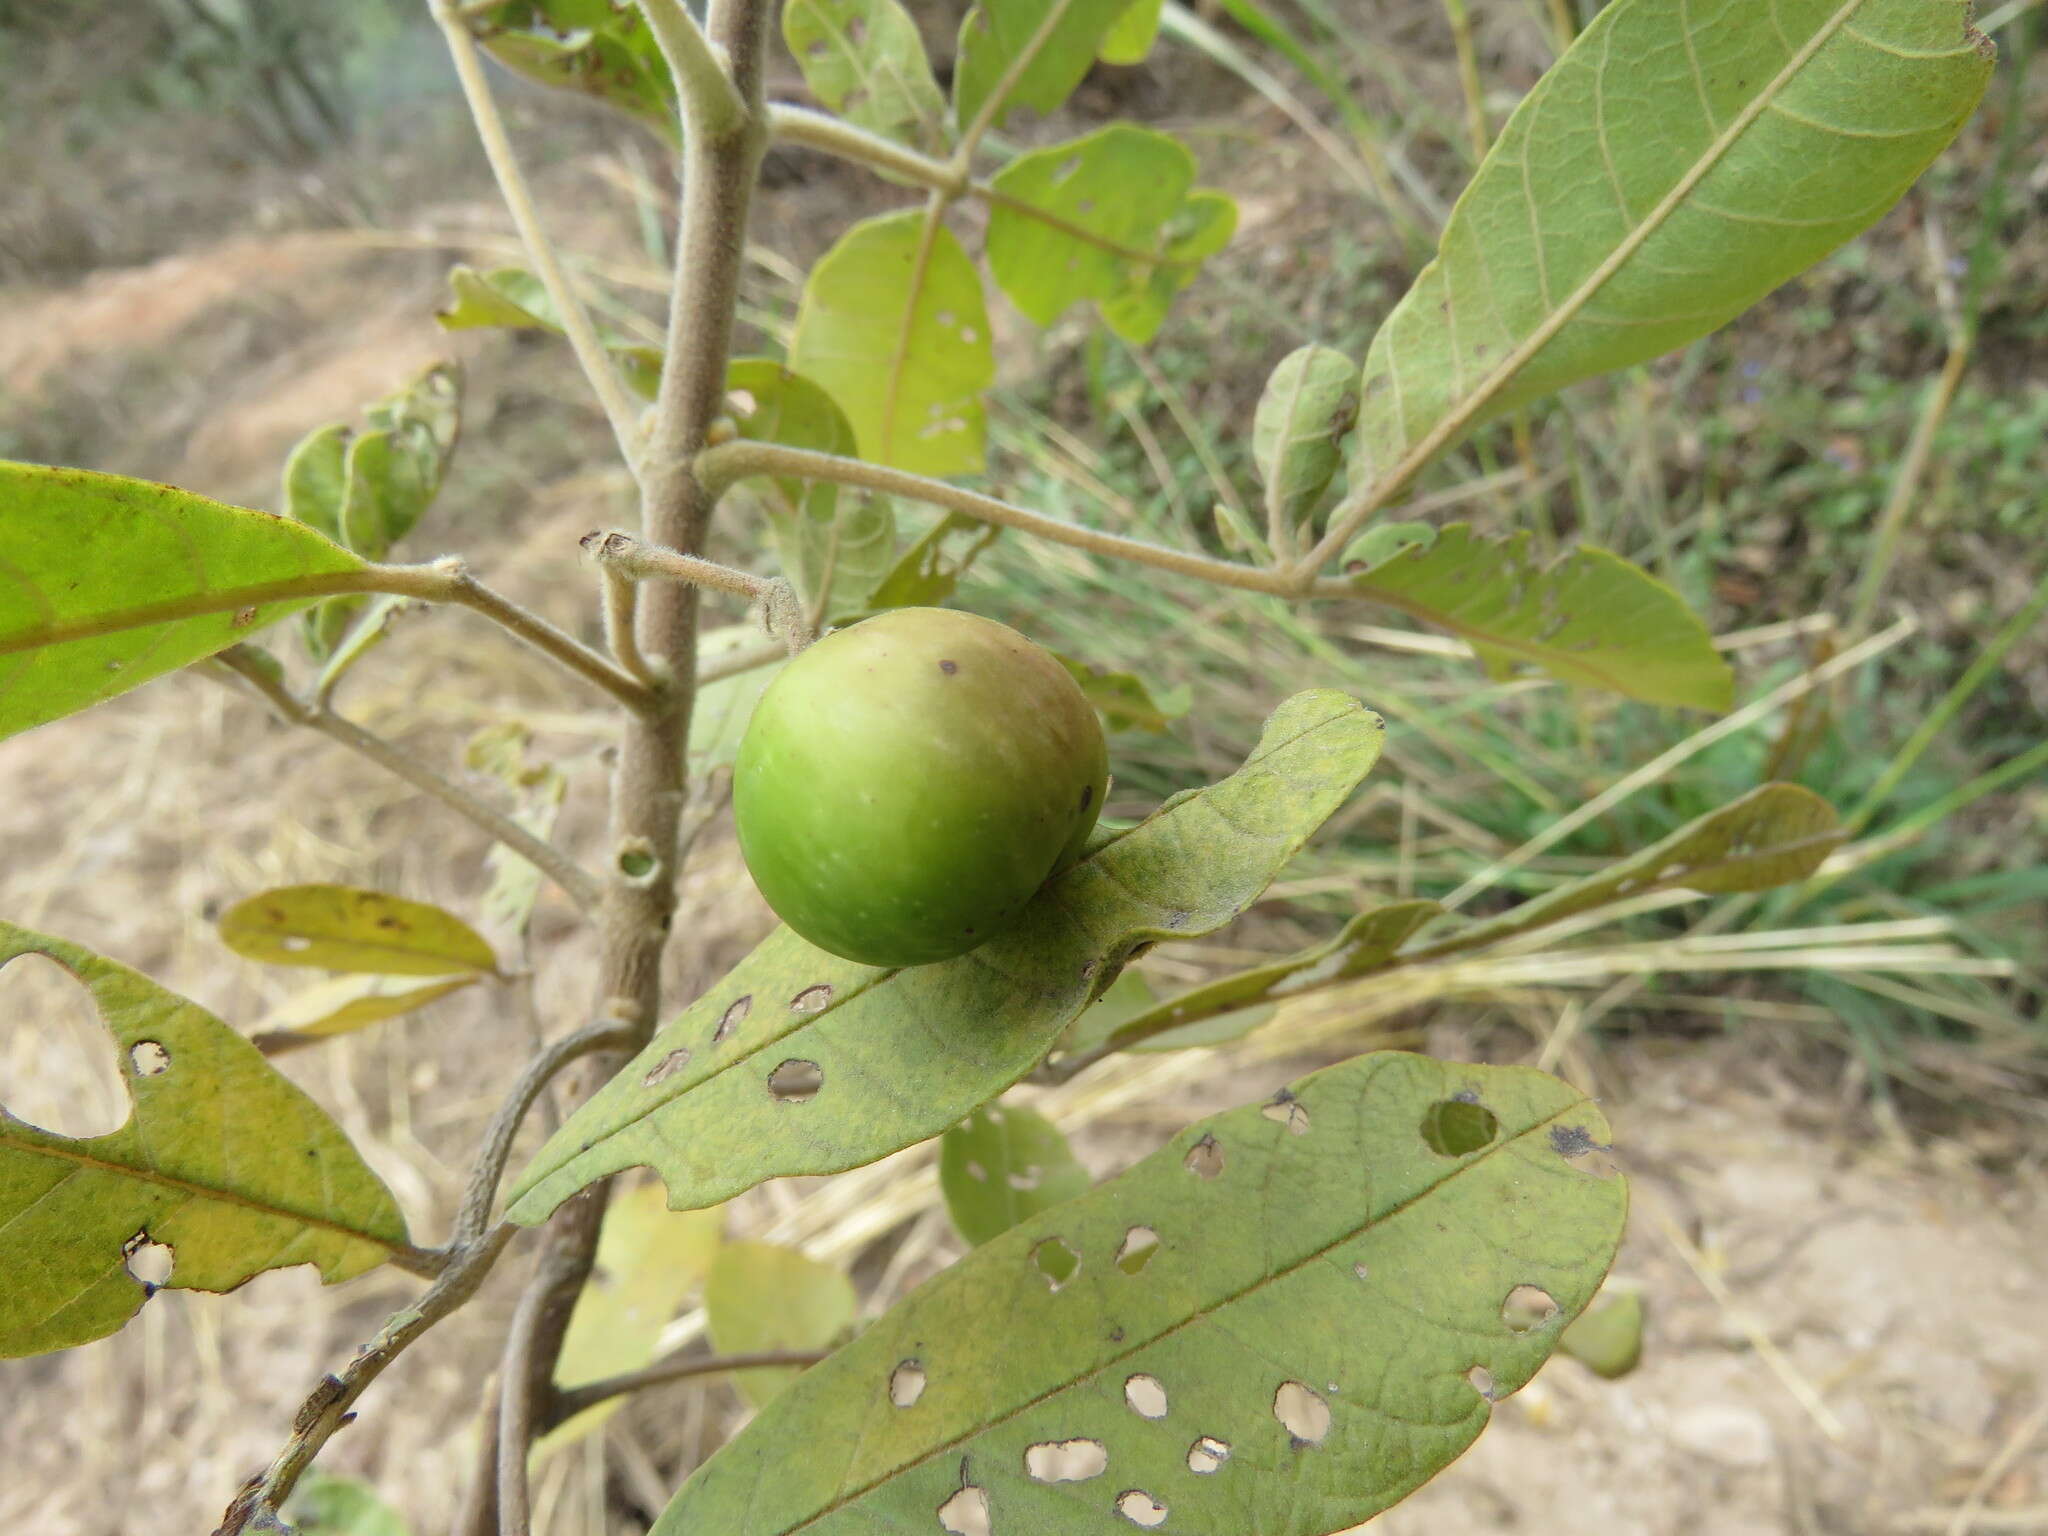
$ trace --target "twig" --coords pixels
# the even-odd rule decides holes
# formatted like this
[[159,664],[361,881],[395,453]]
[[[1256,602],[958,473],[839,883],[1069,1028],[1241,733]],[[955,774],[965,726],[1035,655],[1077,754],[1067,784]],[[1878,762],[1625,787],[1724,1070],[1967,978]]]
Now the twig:
[[572,1388],[558,1389],[539,1427],[543,1432],[611,1397],[698,1376],[763,1367],[809,1367],[828,1357],[829,1350],[773,1350],[724,1356],[673,1357],[635,1371],[615,1375]]
[[344,718],[299,700],[281,681],[239,645],[221,653],[216,659],[250,686],[287,722],[319,732],[389,771],[460,814],[545,873],[586,913],[595,907],[602,892],[598,880],[562,852],[390,742]]
[[623,668],[648,685],[654,687],[655,677],[648,661],[639,648],[637,633],[637,588],[633,579],[607,565],[602,572],[603,615],[608,647]]
[[700,668],[697,674],[697,684],[700,689],[712,683],[730,678],[786,658],[788,654],[787,647],[779,643],[772,643],[732,653]]
[[964,170],[857,127],[838,117],[804,108],[778,103],[767,107],[768,128],[775,139],[817,149],[877,170],[887,171],[926,188],[951,192],[955,197],[965,194],[971,185]]
[[697,22],[679,0],[638,0],[676,85],[686,115],[693,125],[715,135],[727,134],[744,125],[749,110]]
[[642,465],[637,425],[640,414],[624,387],[578,293],[559,263],[517,160],[483,68],[476,40],[449,0],[436,0],[431,9],[445,37],[468,108],[505,204],[582,369],[607,418],[626,464],[638,476]]
[[276,1514],[327,1441],[354,1418],[351,1406],[384,1369],[419,1337],[470,1298],[518,1229],[501,1224],[453,1255],[447,1267],[416,1303],[395,1313],[339,1374],[325,1375],[295,1416],[292,1437],[264,1473],[250,1480],[231,1503],[213,1536],[240,1536],[248,1530],[277,1530]]
[[814,629],[794,588],[786,579],[761,577],[659,545],[648,543],[617,530],[591,532],[581,540],[582,547],[599,562],[608,575],[630,583],[648,579],[675,581],[744,596],[764,604],[771,632],[780,637],[791,655],[810,643]]

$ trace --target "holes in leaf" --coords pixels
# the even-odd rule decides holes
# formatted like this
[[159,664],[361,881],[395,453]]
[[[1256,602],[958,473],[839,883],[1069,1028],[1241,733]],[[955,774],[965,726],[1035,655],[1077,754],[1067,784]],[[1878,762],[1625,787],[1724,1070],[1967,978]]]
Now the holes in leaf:
[[313,940],[305,935],[295,934],[285,934],[280,941],[281,946],[286,952],[297,953],[309,950],[312,946]]
[[135,1043],[129,1054],[131,1067],[138,1076],[152,1077],[159,1076],[168,1071],[171,1063],[170,1052],[160,1043],[151,1039]]
[[829,1003],[832,997],[832,987],[828,984],[818,984],[799,991],[790,999],[789,1006],[792,1012],[807,1014],[822,1011]]
[[1502,1305],[1502,1319],[1511,1332],[1525,1334],[1542,1327],[1558,1314],[1559,1308],[1554,1298],[1540,1287],[1524,1284],[1516,1286],[1509,1292]]
[[1145,1528],[1155,1528],[1163,1524],[1168,1514],[1167,1506],[1142,1490],[1132,1489],[1120,1494],[1117,1501],[1118,1512],[1133,1523]]
[[1168,1399],[1165,1387],[1159,1379],[1145,1372],[1129,1376],[1125,1384],[1125,1397],[1128,1406],[1143,1418],[1155,1420],[1164,1418],[1168,1411]]
[[1043,1171],[1041,1167],[1034,1164],[1005,1174],[1005,1181],[1011,1189],[1019,1191],[1029,1191],[1037,1189],[1042,1179]]
[[46,955],[28,952],[0,965],[0,1080],[6,1109],[18,1119],[62,1137],[91,1138],[117,1131],[128,1118],[130,1100],[113,1043],[108,1038],[91,993],[69,969]]
[[970,1160],[964,1166],[964,1170],[970,1178],[976,1181],[985,1183],[988,1178],[988,1172],[977,1162]]
[[1370,1273],[1368,1266],[1362,1262],[1358,1262],[1353,1265],[1353,1275],[1362,1282],[1369,1281]]
[[138,1232],[125,1243],[123,1249],[124,1266],[132,1277],[143,1285],[146,1293],[152,1294],[169,1281],[174,1267],[174,1250],[167,1245],[153,1241],[146,1232]]
[[677,1048],[669,1052],[653,1067],[642,1078],[643,1087],[654,1087],[680,1072],[688,1063],[692,1053],[686,1048]]
[[1213,1135],[1206,1134],[1191,1147],[1184,1160],[1184,1165],[1189,1172],[1204,1180],[1213,1180],[1222,1173],[1225,1161],[1224,1149]]
[[890,1376],[888,1389],[891,1402],[897,1409],[907,1409],[918,1401],[927,1383],[927,1375],[920,1362],[914,1359],[906,1359],[898,1364]]
[[1151,1260],[1159,1247],[1158,1235],[1153,1229],[1143,1226],[1134,1226],[1128,1229],[1115,1259],[1117,1269],[1127,1275],[1135,1275],[1141,1272]]
[[1058,1237],[1052,1237],[1042,1241],[1031,1250],[1030,1259],[1033,1266],[1048,1283],[1049,1289],[1056,1292],[1079,1270],[1081,1261],[1079,1254]]
[[1613,1177],[1619,1172],[1619,1164],[1613,1156],[1611,1147],[1597,1142],[1589,1131],[1582,1127],[1551,1127],[1549,1134],[1552,1149],[1578,1169],[1602,1178]]
[[986,1490],[971,1484],[960,1488],[938,1507],[937,1516],[940,1529],[954,1536],[992,1536],[989,1499]]
[[1108,1453],[1099,1441],[1081,1438],[1063,1441],[1037,1443],[1026,1448],[1024,1459],[1026,1472],[1033,1480],[1043,1483],[1076,1482],[1096,1477],[1107,1469]]
[[1276,1419],[1287,1431],[1297,1447],[1319,1445],[1328,1434],[1331,1423],[1331,1412],[1326,1400],[1301,1382],[1289,1380],[1282,1383],[1276,1391],[1273,1403],[1273,1412]]
[[1434,1103],[1426,1112],[1421,1125],[1421,1135],[1431,1150],[1439,1155],[1450,1157],[1462,1157],[1482,1150],[1494,1141],[1500,1131],[1497,1117],[1482,1104],[1455,1098]]
[[1228,1443],[1215,1437],[1205,1435],[1200,1437],[1190,1446],[1187,1457],[1187,1465],[1190,1472],[1200,1475],[1214,1474],[1229,1459],[1230,1447]]
[[1310,1128],[1310,1118],[1306,1107],[1297,1100],[1290,1090],[1282,1089],[1272,1101],[1262,1106],[1261,1113],[1264,1118],[1286,1126],[1289,1132],[1295,1135],[1305,1135]]
[[728,405],[734,414],[742,419],[752,417],[759,407],[757,398],[751,391],[740,389],[729,391],[726,398]]
[[767,1081],[768,1090],[778,1101],[788,1103],[805,1103],[814,1098],[823,1084],[822,1070],[816,1062],[799,1059],[788,1059],[777,1065],[769,1074]]
[[748,994],[738,998],[729,1005],[721,1016],[711,1038],[712,1045],[720,1044],[730,1037],[751,1010],[752,996]]
[[1483,1366],[1475,1365],[1465,1373],[1466,1379],[1481,1396],[1490,1402],[1495,1399],[1495,1383],[1489,1370]]

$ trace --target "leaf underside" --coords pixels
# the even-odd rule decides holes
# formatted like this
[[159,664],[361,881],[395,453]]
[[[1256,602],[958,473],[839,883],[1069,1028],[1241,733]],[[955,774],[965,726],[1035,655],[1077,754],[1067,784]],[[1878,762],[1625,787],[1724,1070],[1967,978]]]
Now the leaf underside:
[[[657,1536],[712,1529],[767,1536],[983,1529],[994,1533],[1126,1533],[1136,1524],[1225,1536],[1321,1536],[1353,1526],[1395,1502],[1462,1453],[1488,1421],[1491,1399],[1521,1388],[1599,1287],[1623,1231],[1625,1185],[1579,1163],[1609,1136],[1598,1110],[1569,1086],[1530,1069],[1469,1066],[1380,1052],[1310,1075],[1275,1099],[1197,1123],[1122,1177],[1011,1228],[914,1293],[778,1399],[686,1483],[654,1529]],[[1554,1306],[1535,1323],[1506,1307],[1536,1286]],[[1117,1262],[1141,1226],[1157,1240],[1143,1265]],[[1464,1139],[1448,1148],[1431,1124],[1455,1126]],[[1053,1244],[1067,1256],[1055,1270],[1044,1259]]]
[[1384,722],[1342,694],[1311,690],[1277,709],[1246,766],[1220,784],[1168,801],[1150,819],[1101,846],[1040,891],[1011,930],[957,960],[891,972],[832,957],[780,928],[690,1008],[660,1029],[651,1045],[579,1110],[537,1154],[513,1190],[510,1219],[532,1225],[597,1177],[642,1164],[656,1169],[677,1209],[716,1203],[769,1177],[843,1171],[939,1133],[1027,1073],[1140,944],[1212,932],[1242,912],[1372,767],[1383,739]]

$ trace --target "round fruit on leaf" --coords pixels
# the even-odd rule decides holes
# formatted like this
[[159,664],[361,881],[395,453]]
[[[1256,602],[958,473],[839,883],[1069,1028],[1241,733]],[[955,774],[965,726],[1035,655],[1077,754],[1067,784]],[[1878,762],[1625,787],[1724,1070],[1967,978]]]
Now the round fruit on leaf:
[[887,611],[823,638],[792,660],[765,692],[749,723],[735,763],[734,810],[743,857],[765,899],[789,927],[820,948],[862,963],[893,967],[929,963],[966,953],[1008,925],[1048,877],[1078,858],[1100,810],[1106,786],[1106,749],[1096,713],[1059,659],[1007,626],[970,614],[930,607]]

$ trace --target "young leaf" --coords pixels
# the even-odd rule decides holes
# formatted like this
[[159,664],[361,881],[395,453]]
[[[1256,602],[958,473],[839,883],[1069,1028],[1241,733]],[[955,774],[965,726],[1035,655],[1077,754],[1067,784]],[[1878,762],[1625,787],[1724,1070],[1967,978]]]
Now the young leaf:
[[497,961],[489,945],[467,923],[440,908],[371,890],[322,883],[275,888],[246,898],[224,912],[217,923],[222,942],[243,957],[274,964],[321,967],[330,970],[416,976],[439,976],[472,972],[497,973]]
[[1953,0],[1741,0],[1708,16],[1657,0],[1620,0],[1606,7],[1514,111],[1452,213],[1433,259],[1379,330],[1366,361],[1354,485],[1416,465],[1475,423],[1577,380],[1655,357],[1707,334],[1880,218],[1970,116],[1990,77],[1992,49]]
[[785,44],[803,72],[810,89],[826,107],[857,126],[935,154],[945,149],[945,101],[934,79],[916,24],[898,0],[787,0],[782,21]]
[[1046,115],[1059,107],[1086,76],[1104,42],[1129,6],[1130,0],[979,0],[962,21],[954,79],[955,118],[964,130],[986,111],[997,126],[1018,106]]
[[[843,1272],[819,1263],[790,1248],[762,1242],[737,1242],[724,1245],[713,1264],[706,1286],[707,1323],[715,1347],[723,1354],[827,1348],[852,1326],[857,1308],[852,1285]],[[764,1405],[791,1385],[801,1373],[799,1367],[759,1367],[733,1373],[734,1385],[757,1406]]]
[[512,1196],[511,1219],[531,1225],[596,1177],[644,1163],[657,1169],[678,1209],[713,1204],[772,1176],[852,1168],[945,1130],[1029,1071],[1139,944],[1212,932],[1243,911],[1372,767],[1384,736],[1384,722],[1342,694],[1311,690],[1277,709],[1245,767],[1219,784],[1169,800],[1141,825],[1106,839],[1036,895],[1012,929],[957,960],[890,972],[831,957],[781,928],[690,1008],[663,1026],[647,1049],[569,1118],[523,1173]]
[[481,44],[509,68],[539,82],[591,94],[638,120],[674,144],[679,140],[678,114],[666,64],[638,6],[613,4],[611,0],[510,0],[472,16],[468,22]]
[[359,1480],[316,1470],[301,1483],[288,1508],[291,1527],[301,1536],[413,1536],[410,1526],[367,1484]]
[[1582,1314],[1560,1335],[1558,1349],[1606,1379],[1616,1379],[1631,1373],[1640,1361],[1645,1318],[1641,1293],[1629,1290],[1613,1293]]
[[857,223],[817,264],[807,279],[790,348],[790,367],[821,385],[842,408],[854,429],[862,455],[879,463],[933,476],[974,474],[984,467],[985,418],[982,394],[994,381],[993,350],[981,284],[973,263],[953,233],[921,212],[906,212]]
[[[1201,1121],[1119,1178],[1011,1228],[923,1286],[772,1404],[685,1483],[653,1533],[743,1529],[751,1536],[938,1530],[1124,1536],[1134,1524],[1205,1533],[1328,1533],[1351,1528],[1387,1508],[1458,1456],[1487,1424],[1493,1401],[1524,1386],[1598,1288],[1623,1234],[1625,1185],[1573,1161],[1609,1136],[1598,1109],[1569,1086],[1527,1068],[1471,1066],[1379,1052],[1309,1075],[1271,1101]],[[1554,1306],[1541,1323],[1518,1329],[1503,1310],[1520,1287],[1540,1289]]]
[[317,599],[292,594],[297,583],[361,570],[364,562],[307,526],[272,514],[231,507],[169,486],[80,470],[0,463],[0,545],[8,554],[0,579],[0,739],[89,706],[227,648]]
[[521,267],[501,267],[483,273],[466,265],[457,265],[449,271],[450,301],[435,314],[436,321],[443,329],[497,328],[560,332],[560,322],[538,278]]
[[[1185,211],[1197,168],[1193,155],[1172,136],[1118,123],[1076,140],[1020,156],[993,179],[986,249],[991,270],[999,286],[1022,313],[1042,327],[1051,325],[1070,304],[1091,298],[1103,304],[1105,317],[1123,338],[1139,345],[1150,340],[1165,312],[1112,302],[1150,284],[1155,269],[1170,262],[1167,247],[1177,234],[1173,221]],[[1194,274],[1190,264],[1173,286],[1182,287]]]
[[[654,1359],[664,1330],[687,1298],[704,1282],[720,1246],[724,1216],[720,1209],[680,1213],[668,1211],[659,1184],[646,1183],[613,1196],[599,1238],[595,1271],[578,1297],[558,1359],[555,1382],[566,1389],[645,1367]],[[534,1444],[534,1457],[543,1457],[596,1431],[627,1399],[619,1396],[605,1399],[562,1423]]]
[[341,542],[341,513],[347,485],[346,457],[352,432],[346,424],[336,423],[314,430],[299,442],[288,457],[283,472],[283,503],[285,515],[312,527],[331,540]]
[[1091,1179],[1056,1126],[1034,1110],[1014,1105],[992,1104],[976,1110],[968,1119],[946,1131],[940,1141],[939,1181],[954,1226],[971,1245],[984,1243],[1028,1217],[1087,1191]]
[[262,1020],[250,1037],[272,1051],[288,1041],[299,1044],[350,1032],[414,1011],[480,979],[476,973],[446,977],[358,974],[331,978],[293,995]]
[[1583,546],[1540,568],[1530,550],[1532,535],[1526,529],[1496,541],[1475,533],[1464,523],[1439,529],[1432,542],[1403,543],[1377,563],[1347,572],[1357,593],[1457,633],[1470,643],[1491,676],[1505,677],[1517,662],[1532,663],[1567,684],[1612,690],[1647,702],[1721,711],[1732,703],[1733,677],[1702,623],[1669,587],[1632,564],[1593,546]]
[[1149,54],[1159,32],[1164,0],[1136,0],[1119,17],[1104,36],[1098,51],[1098,57],[1104,63],[1127,66],[1142,63]]
[[151,1288],[128,1271],[126,1260],[143,1243],[170,1249],[169,1287],[225,1292],[267,1269],[312,1262],[329,1284],[361,1274],[408,1246],[404,1222],[392,1197],[325,1113],[223,1022],[130,969],[66,942],[0,922],[0,966],[24,954],[46,955],[87,987],[112,1041],[134,1109],[126,1124],[107,1135],[77,1141],[42,1130],[0,1111],[0,1357],[62,1349],[116,1332],[141,1306]]
[[[981,554],[999,537],[1002,529],[950,511],[914,542],[870,594],[867,605],[874,610],[911,606],[941,606],[952,596],[961,578]],[[965,547],[949,555],[945,541],[955,535],[971,536]]]
[[1266,384],[1254,416],[1253,454],[1266,490],[1266,504],[1286,527],[1299,527],[1310,520],[1341,461],[1340,442],[1355,424],[1358,408],[1357,371],[1350,359],[1337,349],[1311,344],[1292,352],[1275,367]]
[[1066,668],[1101,715],[1109,731],[1136,729],[1164,733],[1174,721],[1187,713],[1193,698],[1187,684],[1176,685],[1155,699],[1142,679],[1127,672],[1107,673],[1081,661],[1060,654],[1056,657]]

